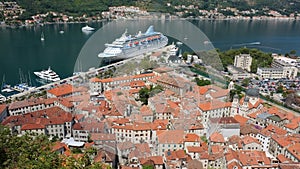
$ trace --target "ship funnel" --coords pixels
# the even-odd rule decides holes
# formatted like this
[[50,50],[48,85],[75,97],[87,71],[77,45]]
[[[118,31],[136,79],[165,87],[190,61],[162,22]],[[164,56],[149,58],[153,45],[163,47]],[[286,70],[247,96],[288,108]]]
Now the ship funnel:
[[149,34],[154,33],[154,28],[152,24],[151,27],[150,25],[145,34]]

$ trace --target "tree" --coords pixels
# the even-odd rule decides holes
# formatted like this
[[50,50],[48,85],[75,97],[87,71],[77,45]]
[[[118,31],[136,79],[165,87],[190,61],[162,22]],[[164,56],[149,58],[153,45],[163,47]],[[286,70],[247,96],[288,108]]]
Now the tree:
[[286,93],[288,92],[283,92],[282,95],[283,98],[286,98],[288,94]]
[[10,129],[0,124],[0,168],[13,168],[36,169],[46,169],[65,168],[69,169],[78,168],[85,168],[102,169],[102,163],[97,163],[93,164],[91,159],[95,154],[96,150],[92,148],[85,150],[83,156],[76,160],[72,155],[68,157],[64,156],[60,156],[59,154],[52,150],[53,143],[49,139],[47,136],[27,133],[21,136],[12,135]]
[[148,104],[148,100],[150,96],[151,97],[161,92],[162,90],[163,92],[163,87],[159,85],[158,85],[154,87],[152,86],[151,85],[149,90],[147,87],[142,88],[139,92],[139,101],[141,101],[143,105],[147,105]]
[[242,85],[242,86],[247,87],[248,87],[250,82],[250,78],[245,78],[244,80],[243,78]]
[[0,163],[0,168],[57,168],[61,165],[61,161],[57,153],[53,152],[51,149],[51,143],[45,135],[38,135],[26,134],[20,137],[11,134],[9,129],[1,125],[0,126],[0,159],[1,165]]
[[146,87],[142,88],[139,92],[139,99],[142,103],[143,105],[147,105],[148,103],[149,94],[150,90]]
[[290,53],[291,55],[295,55],[296,54],[296,50],[291,50]]
[[211,83],[211,81],[197,78],[195,78],[195,82],[196,82],[198,86],[204,86],[212,84]]
[[187,60],[187,56],[191,53],[187,52],[184,52],[182,55],[183,60]]
[[141,168],[143,169],[154,169],[154,166],[152,165],[146,165]]
[[277,87],[276,92],[277,93],[283,93],[283,86],[281,85]]

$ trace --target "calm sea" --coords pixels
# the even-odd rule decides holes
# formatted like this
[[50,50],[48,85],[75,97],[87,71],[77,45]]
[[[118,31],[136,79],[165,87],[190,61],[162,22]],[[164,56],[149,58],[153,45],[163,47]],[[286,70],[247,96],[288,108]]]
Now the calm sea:
[[[203,32],[204,36],[202,40],[210,41],[213,46],[222,50],[226,50],[231,48],[248,47],[255,47],[268,52],[286,53],[295,50],[300,54],[300,21],[192,21],[194,26],[185,26],[186,22],[178,22],[174,25],[167,25],[171,21],[141,22],[137,22],[132,21],[106,27],[106,23],[90,23],[89,25],[100,30],[90,34],[82,33],[81,28],[86,24],[57,24],[13,29],[0,27],[0,74],[1,82],[4,75],[5,77],[5,83],[14,84],[26,81],[36,84],[33,72],[48,68],[49,66],[63,78],[72,75],[75,69],[79,70],[83,67],[95,67],[100,65],[99,60],[96,55],[104,49],[104,43],[110,42],[121,35],[127,27],[129,33],[136,33],[138,30],[145,31],[150,24],[154,24],[156,29],[164,33],[164,31],[171,31],[176,34],[181,35],[181,38],[189,39],[190,44],[195,45],[203,45],[203,41],[199,42],[199,39],[194,39],[193,34],[199,34],[199,29]],[[44,33],[45,41],[40,41],[42,32]],[[176,41],[177,37],[171,37],[172,41]],[[198,28],[197,32],[194,27]],[[64,33],[60,33],[63,29]]]

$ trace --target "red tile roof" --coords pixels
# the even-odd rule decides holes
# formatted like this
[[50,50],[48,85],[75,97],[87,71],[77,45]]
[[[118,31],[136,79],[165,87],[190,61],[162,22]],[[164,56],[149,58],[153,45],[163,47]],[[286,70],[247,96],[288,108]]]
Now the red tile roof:
[[187,151],[190,153],[201,153],[207,151],[206,149],[201,146],[187,146]]
[[288,123],[284,126],[287,128],[293,130],[297,129],[299,127],[299,123],[291,122],[292,123]]
[[294,144],[290,146],[289,146],[287,150],[298,160],[296,161],[300,161],[300,143],[296,143]]
[[260,144],[260,143],[257,139],[250,136],[246,136],[241,139],[241,140],[244,145],[254,143]]
[[143,105],[140,109],[141,114],[144,116],[149,116],[153,115],[153,113],[150,108],[146,105]]
[[225,139],[224,139],[223,135],[217,132],[214,132],[214,133],[210,135],[209,140],[212,142],[221,143],[225,143]]
[[224,147],[220,145],[213,145],[209,146],[211,147],[211,153],[213,154],[217,154],[222,153],[223,155],[224,151]]
[[240,115],[236,115],[235,114],[234,119],[240,123],[240,125],[243,125],[247,123],[249,119]]
[[279,135],[283,135],[287,134],[287,131],[281,128],[271,124],[269,125],[264,129],[262,130],[267,130],[271,132]]
[[90,82],[95,83],[101,82],[101,79],[100,79],[96,77],[93,78],[92,79],[91,77]]
[[31,130],[40,129],[44,129],[45,127],[45,125],[39,124],[24,124],[23,126],[22,124],[21,130]]
[[278,159],[280,163],[290,163],[291,161],[291,160],[287,158],[282,154],[278,154],[277,159]]
[[184,150],[176,150],[178,151],[173,151],[165,152],[165,156],[167,160],[175,160],[179,161],[177,160],[182,160],[190,158],[185,152]]
[[83,130],[83,128],[80,123],[75,123],[73,126],[73,130]]
[[27,100],[13,102],[10,104],[8,109],[10,110],[15,109],[17,109],[25,107],[29,107],[37,105],[44,104],[44,99],[38,99],[34,98],[32,99],[25,99]]
[[184,141],[187,142],[200,142],[201,139],[199,138],[201,137],[196,134],[186,134]]
[[0,114],[6,110],[7,106],[5,104],[1,104],[0,107]]
[[[258,151],[252,150],[254,151],[230,151],[227,153],[226,157],[228,156],[228,154],[232,154],[232,158],[228,158],[226,158],[226,159],[227,163],[229,159],[235,159],[240,162],[242,166],[257,166],[261,164],[267,165],[271,165],[271,161],[266,155],[264,151]],[[234,155],[235,154],[237,155]]]
[[170,144],[182,144],[184,142],[185,136],[185,135],[183,130],[164,130],[166,131],[159,130],[161,131],[157,131],[157,133],[158,143],[163,144],[169,143]]
[[119,129],[130,130],[134,130],[136,131],[141,130],[166,130],[167,126],[165,123],[159,122],[155,122],[151,123],[143,122],[145,123],[133,122],[135,123],[124,125],[126,126],[120,126],[116,125],[112,126],[112,128]]
[[138,81],[134,81],[130,82],[130,87],[133,88],[140,88],[145,86],[145,82],[140,80],[136,80]]
[[65,95],[73,93],[73,86],[69,84],[64,84],[62,85],[61,85],[47,91],[49,93],[56,96],[56,97],[60,97]]
[[218,109],[224,108],[231,107],[231,104],[233,103],[229,102],[222,102],[218,100],[213,100],[208,102],[202,103],[201,103],[198,105],[199,107],[202,111],[206,111]]
[[164,164],[163,159],[163,157],[161,156],[150,156],[152,157],[142,158],[141,157],[140,162],[142,165],[149,162],[149,161],[153,162],[154,165],[163,165]]
[[233,117],[222,117],[220,118],[210,118],[210,122],[212,123],[225,124],[238,124],[238,120],[237,122]]
[[65,107],[70,108],[74,107],[73,103],[71,102],[67,99],[63,98],[59,98],[58,101],[58,103]]
[[21,126],[27,124],[40,124],[45,126],[46,125],[62,125],[66,122],[71,122],[73,119],[73,117],[71,113],[65,111],[58,107],[54,107],[50,108],[25,114],[24,115],[10,116],[3,121],[2,124],[4,125],[17,126]]
[[96,141],[114,141],[116,138],[114,134],[98,133],[93,133],[89,134],[91,135],[91,140]]

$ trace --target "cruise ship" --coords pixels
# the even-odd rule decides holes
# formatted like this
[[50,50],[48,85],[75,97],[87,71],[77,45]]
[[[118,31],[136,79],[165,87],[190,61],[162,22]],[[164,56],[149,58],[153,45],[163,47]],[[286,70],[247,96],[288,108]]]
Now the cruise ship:
[[51,82],[59,81],[60,79],[58,75],[49,67],[48,70],[43,70],[39,72],[34,72],[34,74],[40,78],[45,80]]
[[161,48],[167,45],[168,41],[168,38],[161,33],[160,32],[156,32],[154,31],[154,27],[151,25],[147,30],[145,33],[141,33],[141,31],[136,35],[135,36],[129,35],[127,35],[127,30],[123,33],[121,37],[116,39],[115,41],[110,44],[105,44],[106,47],[104,51],[98,55],[99,58],[113,60],[121,60],[126,59],[149,52],[153,51],[153,50]]

